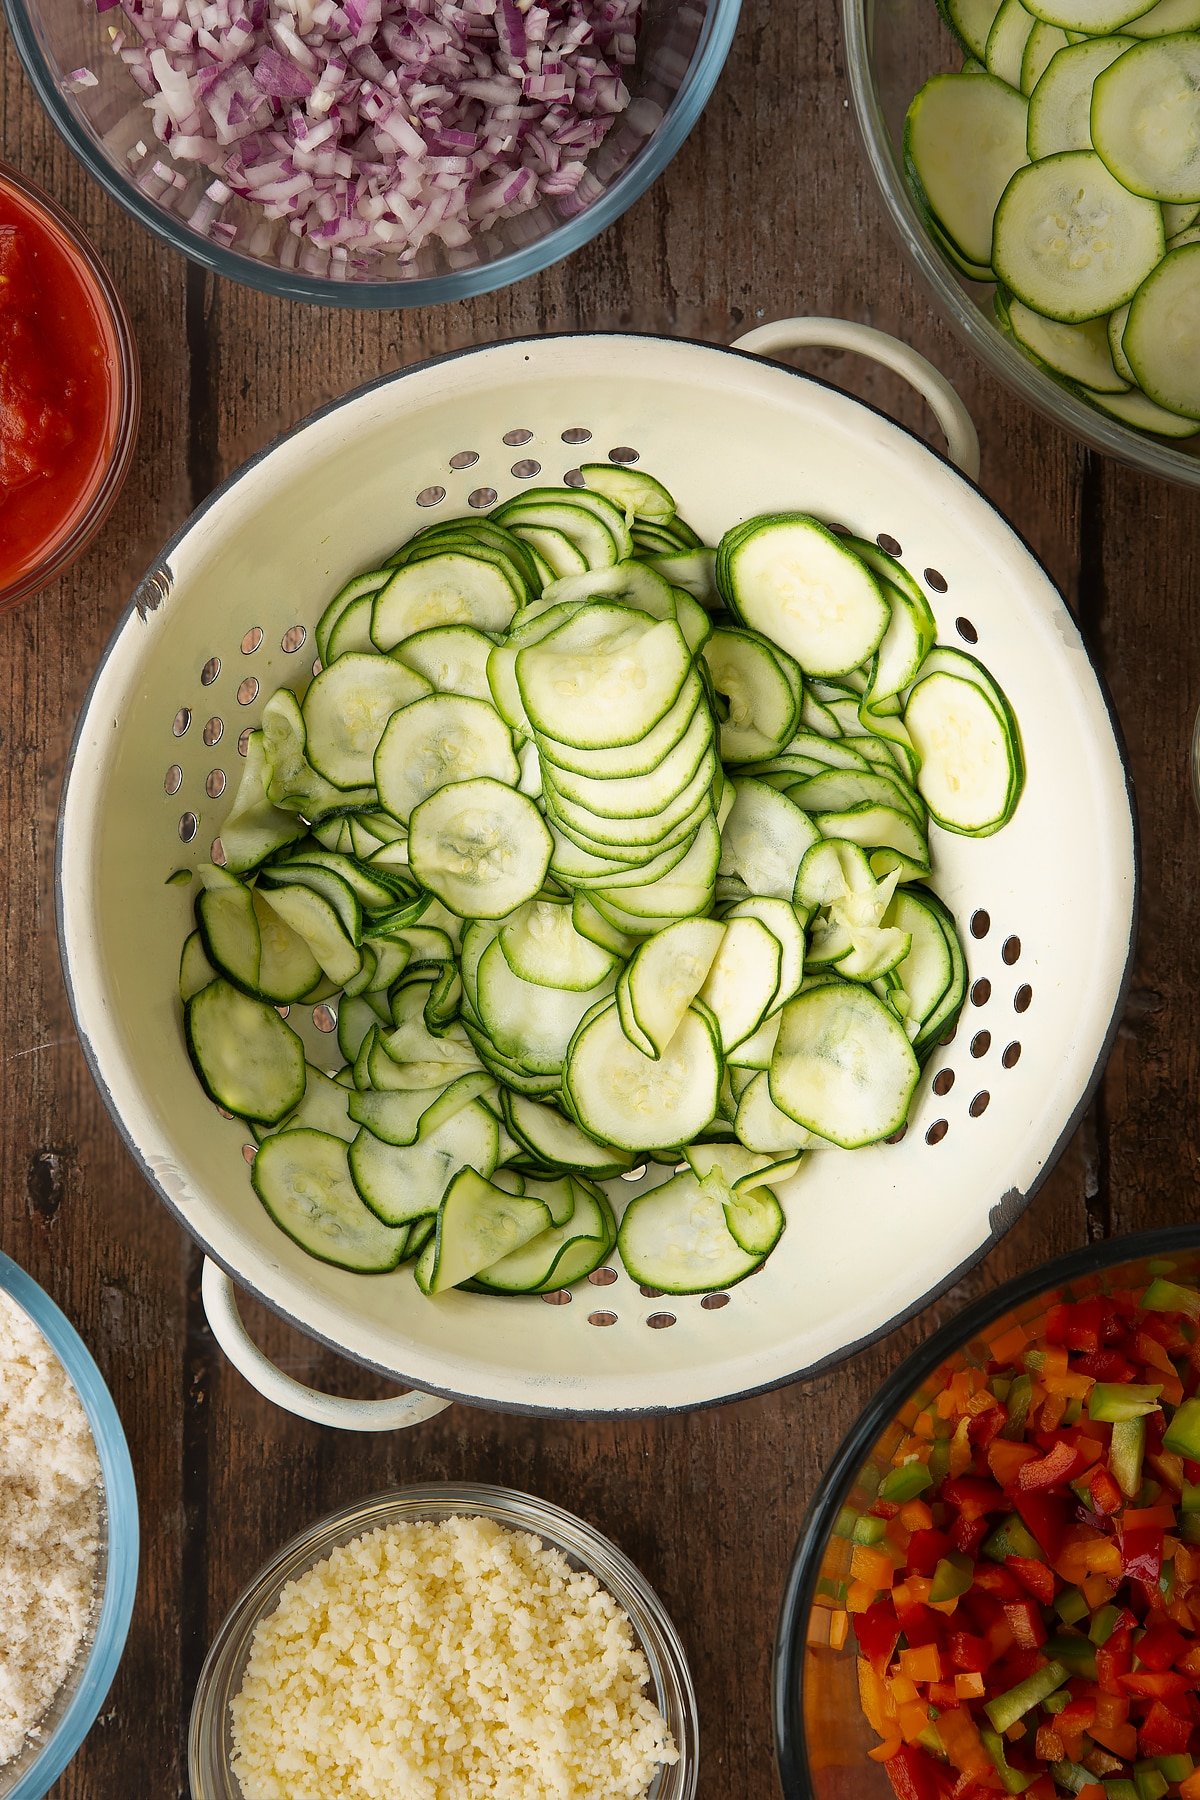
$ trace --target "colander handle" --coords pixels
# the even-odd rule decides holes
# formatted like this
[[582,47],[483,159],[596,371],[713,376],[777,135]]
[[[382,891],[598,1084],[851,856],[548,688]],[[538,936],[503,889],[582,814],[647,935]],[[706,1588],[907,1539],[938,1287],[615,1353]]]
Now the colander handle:
[[848,321],[817,317],[784,319],[758,327],[734,341],[732,348],[762,354],[807,347],[834,348],[861,354],[893,370],[921,394],[933,412],[945,436],[951,461],[971,479],[978,479],[980,455],[976,430],[966,407],[946,378],[925,358],[903,342],[875,328]]
[[445,1409],[451,1402],[416,1390],[381,1400],[360,1400],[330,1395],[302,1384],[276,1367],[250,1339],[238,1311],[234,1284],[224,1270],[209,1258],[204,1258],[201,1291],[206,1317],[221,1350],[246,1381],[268,1400],[288,1412],[318,1424],[354,1431],[392,1431],[421,1423]]

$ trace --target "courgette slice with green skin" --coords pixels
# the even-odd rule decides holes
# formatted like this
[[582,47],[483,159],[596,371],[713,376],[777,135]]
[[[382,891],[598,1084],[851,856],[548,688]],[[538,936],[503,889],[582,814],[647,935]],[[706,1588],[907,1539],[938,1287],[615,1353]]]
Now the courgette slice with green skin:
[[381,805],[396,819],[407,825],[415,808],[442,787],[483,776],[516,788],[521,775],[510,728],[487,700],[433,693],[393,712],[384,729],[374,755],[374,778]]
[[491,702],[492,698],[487,676],[487,661],[494,646],[491,639],[474,627],[465,624],[429,628],[402,641],[393,655],[429,682],[437,693],[459,695]]
[[370,631],[375,646],[386,653],[420,630],[465,623],[485,632],[503,632],[528,594],[511,563],[488,559],[481,546],[479,551],[445,549],[398,567],[389,582],[374,597]]
[[468,1165],[489,1176],[499,1161],[498,1122],[488,1108],[476,1099],[422,1133],[408,1146],[388,1145],[364,1128],[359,1131],[349,1149],[349,1172],[356,1190],[371,1211],[390,1227],[405,1224],[431,1210],[444,1192],[448,1181],[457,1170]]
[[1200,199],[1200,32],[1183,32],[1136,44],[1097,77],[1092,95],[1091,130],[1095,149],[1113,176],[1130,192],[1160,202],[1193,203]]
[[[1123,336],[1123,349],[1144,393],[1156,404],[1190,419],[1200,416],[1200,241],[1170,251],[1133,297]],[[1200,183],[1200,154],[1196,179]]]
[[803,695],[803,678],[798,664],[757,632],[742,628],[715,629],[702,651],[724,714],[720,719],[719,737],[722,759],[726,762],[743,762],[777,755],[790,740],[797,726]]
[[687,1014],[658,1061],[641,1053],[625,1036],[615,1001],[580,1023],[568,1052],[563,1084],[572,1108],[584,1129],[601,1141],[635,1152],[691,1142],[716,1116],[722,1066],[711,1026],[693,1009]]
[[640,945],[626,965],[617,984],[618,1011],[625,1036],[646,1056],[656,1060],[663,1055],[703,985],[726,935],[726,927],[716,920],[697,918],[677,921]]
[[309,1062],[306,1068],[306,1085],[304,1095],[298,1107],[277,1126],[251,1125],[252,1133],[259,1142],[276,1131],[310,1129],[340,1138],[348,1144],[358,1132],[358,1126],[351,1117],[349,1109],[354,1097],[353,1090],[345,1087]]
[[836,675],[860,666],[876,650],[888,626],[888,607],[874,575],[820,521],[800,513],[772,515],[725,537],[718,561],[719,580],[731,608],[743,623],[769,637],[810,676]]
[[1039,160],[1059,152],[1093,149],[1090,123],[1093,88],[1098,76],[1138,40],[1127,35],[1094,38],[1062,49],[1053,58],[1029,97],[1027,145],[1030,160]]
[[722,830],[721,875],[739,878],[749,894],[791,899],[799,866],[805,853],[822,836],[819,827],[790,799],[755,778],[746,777],[735,782],[735,802]]
[[180,1000],[185,1004],[217,976],[217,971],[210,962],[205,951],[201,932],[197,929],[190,933],[184,944],[180,962],[179,983]]
[[462,917],[501,918],[540,892],[554,844],[534,801],[492,778],[476,778],[440,790],[421,803],[411,815],[409,849],[414,874],[452,911]]
[[983,58],[987,72],[1006,83],[1011,88],[1021,91],[1021,74],[1024,55],[1037,21],[1019,0],[1003,0],[989,33]]
[[1166,252],[1162,210],[1154,201],[1131,193],[1113,176],[1095,151],[1073,151],[1050,156],[1017,171],[1006,188],[995,213],[992,262],[997,276],[1012,293],[1045,318],[1073,323],[1106,315],[1130,299]]
[[919,1064],[897,1017],[865,987],[843,981],[813,988],[797,996],[784,1007],[779,1037],[769,1072],[769,1091],[774,1104],[798,1124],[849,1150],[888,1137],[904,1123],[919,1076]]
[[221,840],[226,869],[231,873],[247,872],[294,840],[306,836],[307,826],[296,814],[281,809],[272,802],[267,791],[271,773],[261,729],[255,729],[248,736],[243,772],[233,804],[221,826]]
[[673,521],[677,505],[670,493],[659,481],[643,472],[614,464],[582,463],[580,472],[588,489],[602,495],[619,508],[628,518],[665,522]]
[[416,1266],[416,1278],[423,1290],[436,1296],[478,1275],[553,1226],[548,1207],[540,1200],[510,1194],[492,1185],[471,1168],[463,1168],[451,1179],[438,1209],[436,1232]]
[[938,0],[939,9],[945,22],[968,56],[982,63],[989,34],[999,8],[998,0]]
[[322,1261],[359,1273],[383,1273],[396,1268],[405,1256],[408,1228],[394,1229],[382,1224],[361,1201],[350,1180],[347,1163],[347,1146],[341,1138],[307,1128],[276,1133],[260,1144],[250,1172],[254,1189],[275,1223],[307,1253]]
[[909,696],[904,717],[921,757],[919,788],[932,816],[943,828],[964,835],[981,836],[993,834],[1012,816],[1023,787],[1023,768],[1020,747],[1005,715],[995,705],[983,687],[950,673],[935,673],[920,680]]
[[675,749],[690,727],[704,700],[704,690],[699,677],[693,669],[688,675],[674,704],[658,723],[651,728],[639,742],[610,749],[579,749],[559,742],[543,733],[538,735],[538,749],[543,762],[552,765],[552,769],[597,779],[637,777],[657,770],[666,756]]
[[719,1187],[705,1186],[690,1170],[634,1198],[626,1208],[618,1235],[617,1250],[630,1277],[641,1285],[654,1287],[664,1294],[681,1295],[724,1290],[745,1278],[762,1262],[762,1256],[745,1251],[729,1230]]
[[910,1036],[915,1037],[922,1023],[930,1017],[948,991],[954,971],[954,962],[939,916],[922,896],[910,890],[900,889],[895,894],[885,915],[886,923],[906,932],[910,939],[910,950],[895,968],[908,1003],[903,1017]]
[[633,1159],[630,1153],[599,1143],[554,1107],[502,1090],[501,1103],[503,1117],[510,1131],[524,1149],[541,1165],[564,1173],[584,1175],[599,1180],[616,1177],[630,1169]]
[[926,1062],[942,1040],[953,1030],[966,999],[968,986],[968,973],[965,955],[952,914],[940,899],[929,890],[921,890],[919,896],[922,903],[934,916],[942,927],[952,966],[950,981],[945,992],[933,1010],[923,1022],[913,1042],[914,1049],[920,1061]]
[[305,1059],[302,1041],[269,1003],[246,996],[220,976],[198,992],[185,1005],[185,1033],[189,1056],[205,1090],[215,1103],[240,1117],[266,1124],[278,1123],[301,1102],[305,1089]]
[[393,658],[366,654],[346,654],[321,670],[310,685],[301,708],[305,726],[308,758],[315,769],[336,787],[346,790],[372,785],[374,751],[393,712],[432,691],[426,679]]
[[1007,309],[1008,324],[1013,336],[1044,365],[1056,374],[1099,391],[1126,392],[1129,384],[1114,366],[1107,318],[1092,319],[1079,324],[1068,324],[1043,318],[1014,297]]
[[595,989],[616,968],[616,956],[580,934],[575,927],[570,901],[540,899],[527,902],[502,923],[498,935],[504,957],[514,975],[527,982],[581,992]]
[[1018,91],[991,75],[938,74],[926,82],[909,107],[904,130],[904,162],[921,198],[961,255],[985,268],[992,264],[993,223],[1000,200],[1015,172],[1027,163],[1028,103]]
[[668,712],[677,699],[691,668],[691,654],[675,621],[651,622],[647,616],[626,610],[621,633],[613,632],[604,649],[590,647],[570,622],[535,645],[520,651],[516,660],[517,681],[525,711],[538,732],[578,749],[601,749],[635,743]]
[[314,633],[318,657],[324,663],[328,658],[328,643],[332,630],[353,602],[362,598],[372,596],[391,578],[391,568],[384,568],[365,572],[350,579],[329,602],[318,620]]
[[624,508],[592,487],[576,487],[569,490],[535,487],[523,491],[513,499],[496,508],[490,517],[497,523],[514,525],[517,519],[526,520],[531,509],[545,506],[590,516],[601,523],[613,538],[619,561],[633,558],[633,544]]

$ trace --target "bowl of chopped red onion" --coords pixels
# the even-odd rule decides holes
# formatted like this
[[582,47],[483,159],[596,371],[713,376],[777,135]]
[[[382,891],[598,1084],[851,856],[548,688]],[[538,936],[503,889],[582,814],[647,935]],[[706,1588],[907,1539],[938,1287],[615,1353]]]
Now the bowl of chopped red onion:
[[198,263],[255,287],[296,299],[363,307],[425,305],[488,291],[536,272],[574,251],[618,217],[662,171],[698,119],[729,51],[741,0],[2,0],[23,65],[56,126],[92,176],[145,226]]

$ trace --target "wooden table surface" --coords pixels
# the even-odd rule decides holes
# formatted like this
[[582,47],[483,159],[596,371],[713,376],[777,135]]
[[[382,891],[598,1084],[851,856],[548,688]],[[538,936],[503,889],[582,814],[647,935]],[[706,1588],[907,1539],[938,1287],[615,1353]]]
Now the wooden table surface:
[[[665,176],[618,223],[566,264],[508,291],[426,312],[358,313],[291,306],[209,277],[145,235],[86,178],[47,123],[6,39],[0,98],[0,150],[84,222],[127,299],[141,348],[146,400],[137,460],[122,499],[99,540],[70,576],[0,621],[0,930],[2,1030],[0,1243],[48,1289],[82,1331],[111,1387],[130,1441],[141,1499],[144,1558],[126,1655],[97,1726],[53,1793],[60,1800],[186,1795],[185,1736],[192,1691],[209,1641],[237,1591],[284,1538],[327,1510],[384,1487],[417,1479],[470,1478],[528,1488],[593,1520],[639,1563],[681,1628],[697,1685],[703,1730],[702,1800],[762,1800],[776,1791],[768,1700],[769,1658],[783,1576],[806,1504],[837,1441],[889,1369],[964,1300],[1057,1252],[1140,1226],[1193,1220],[1200,1135],[1197,1089],[1198,826],[1189,788],[1188,743],[1200,689],[1200,633],[1195,619],[1200,498],[1096,458],[1030,411],[980,368],[933,313],[887,230],[848,112],[835,6],[747,0],[735,48],[704,119]],[[101,648],[155,550],[217,482],[278,431],[362,379],[450,348],[544,330],[620,326],[727,342],[759,321],[800,312],[842,314],[898,332],[954,378],[981,428],[984,487],[1018,524],[1076,612],[1116,700],[1140,800],[1144,885],[1139,946],[1126,1020],[1096,1102],[1030,1210],[980,1267],[917,1320],[833,1370],[768,1396],[699,1413],[620,1424],[545,1422],[456,1407],[416,1431],[374,1438],[325,1431],[275,1412],[226,1366],[206,1327],[198,1296],[199,1256],[126,1157],[82,1061],[64,994],[53,925],[52,848],[60,785],[72,724]],[[302,1379],[343,1392],[371,1392],[371,1380],[250,1306],[246,1322],[281,1365]],[[808,364],[922,430],[933,426],[895,380],[849,357],[825,356]]]

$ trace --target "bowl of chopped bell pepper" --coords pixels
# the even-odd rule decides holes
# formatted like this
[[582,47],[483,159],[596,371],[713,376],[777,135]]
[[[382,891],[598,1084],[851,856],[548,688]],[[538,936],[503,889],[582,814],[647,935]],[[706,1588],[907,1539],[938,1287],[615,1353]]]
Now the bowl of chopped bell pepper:
[[810,1507],[795,1552],[781,1614],[774,1673],[775,1746],[786,1800],[986,1800],[1005,1793],[1037,1800],[1200,1800],[1200,1231],[1169,1230],[1118,1239],[1057,1260],[1000,1288],[951,1320],[895,1372],[843,1442]]

